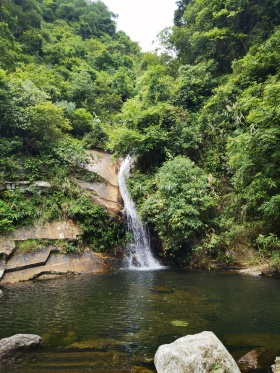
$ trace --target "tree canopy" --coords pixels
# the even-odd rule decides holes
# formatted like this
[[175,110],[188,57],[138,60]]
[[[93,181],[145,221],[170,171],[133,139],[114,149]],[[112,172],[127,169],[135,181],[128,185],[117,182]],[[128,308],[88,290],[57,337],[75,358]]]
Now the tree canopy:
[[[275,263],[280,263],[280,232],[279,228],[280,206],[279,162],[280,156],[279,138],[280,104],[280,0],[243,1],[216,0],[178,0],[174,18],[174,26],[160,34],[165,52],[144,52],[122,31],[116,31],[116,17],[102,1],[70,0],[0,0],[0,182],[18,180],[50,180],[54,187],[41,198],[38,191],[0,191],[0,230],[4,232],[35,221],[40,222],[65,217],[76,219],[84,228],[86,241],[95,248],[113,245],[114,240],[118,241],[122,235],[113,221],[90,201],[89,195],[83,194],[73,180],[78,172],[76,166],[87,161],[86,149],[97,148],[113,152],[116,157],[130,154],[135,157],[135,169],[129,182],[131,193],[136,202],[142,218],[150,229],[157,253],[166,259],[188,264],[199,252],[225,263],[235,263],[234,247],[251,247]],[[93,231],[91,215],[100,218],[109,229],[103,234],[100,225]]]

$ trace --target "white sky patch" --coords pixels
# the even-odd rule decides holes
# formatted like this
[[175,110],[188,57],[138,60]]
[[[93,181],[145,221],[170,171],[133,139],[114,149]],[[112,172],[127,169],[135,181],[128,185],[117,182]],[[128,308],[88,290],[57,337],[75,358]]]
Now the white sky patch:
[[176,0],[102,0],[114,14],[118,14],[118,18],[116,19],[117,25],[117,30],[122,30],[134,41],[138,42],[144,51],[150,51],[155,49],[157,45],[151,42],[156,42],[157,34],[165,28],[173,25],[174,12],[176,9]]

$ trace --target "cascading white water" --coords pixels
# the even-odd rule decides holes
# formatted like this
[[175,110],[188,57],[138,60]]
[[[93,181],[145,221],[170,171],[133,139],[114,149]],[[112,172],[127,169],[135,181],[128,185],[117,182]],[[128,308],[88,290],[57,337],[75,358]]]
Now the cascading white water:
[[126,185],[126,178],[129,175],[132,158],[128,155],[122,162],[120,167],[118,179],[120,192],[124,203],[124,213],[126,221],[127,230],[131,235],[132,242],[127,245],[126,250],[126,267],[133,269],[156,269],[162,267],[154,257],[151,251],[148,234],[146,230],[141,223],[137,213],[135,205],[133,201],[130,197]]

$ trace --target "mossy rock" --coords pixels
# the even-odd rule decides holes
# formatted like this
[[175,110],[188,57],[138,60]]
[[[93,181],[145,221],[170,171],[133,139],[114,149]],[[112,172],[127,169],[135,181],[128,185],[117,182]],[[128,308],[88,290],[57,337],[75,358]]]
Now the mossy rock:
[[178,327],[185,327],[189,325],[189,322],[182,320],[173,320],[169,323],[172,325]]
[[43,340],[46,345],[53,346],[67,346],[75,341],[76,341],[77,337],[75,332],[73,331],[61,331],[63,330],[53,328],[53,329],[42,335]]

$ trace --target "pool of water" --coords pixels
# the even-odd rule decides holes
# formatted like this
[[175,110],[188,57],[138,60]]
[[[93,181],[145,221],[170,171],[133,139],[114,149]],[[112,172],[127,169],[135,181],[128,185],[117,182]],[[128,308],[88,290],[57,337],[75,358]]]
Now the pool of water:
[[39,352],[21,356],[10,362],[11,366],[0,369],[2,373],[18,371],[26,373],[33,372],[125,372],[150,370],[154,372],[153,357],[159,345],[169,343],[182,336],[208,330],[213,331],[233,355],[237,359],[257,346],[266,349],[265,355],[275,356],[280,350],[280,281],[272,278],[253,277],[223,272],[195,272],[180,270],[165,269],[152,271],[132,271],[124,270],[98,275],[69,277],[56,280],[26,282],[2,287],[0,293],[0,339],[19,333],[29,333],[41,335],[44,340],[44,348]]

